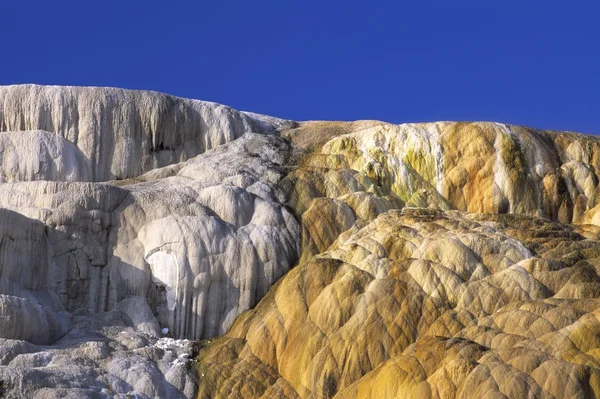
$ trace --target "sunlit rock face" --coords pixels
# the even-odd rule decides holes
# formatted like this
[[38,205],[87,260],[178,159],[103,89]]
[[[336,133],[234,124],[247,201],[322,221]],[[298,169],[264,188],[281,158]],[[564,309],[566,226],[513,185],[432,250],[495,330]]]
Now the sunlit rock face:
[[209,344],[199,356],[201,379],[199,396],[356,398],[371,397],[588,397],[600,395],[597,305],[600,289],[597,265],[600,252],[596,219],[599,144],[596,138],[568,133],[546,132],[492,123],[444,123],[394,126],[375,122],[335,123],[306,123],[283,133],[301,155],[299,165],[286,178],[288,201],[300,216],[303,230],[300,264],[281,279],[254,309],[241,315],[226,336]]
[[290,146],[277,137],[248,134],[241,139],[166,171],[155,171],[164,174],[162,178],[128,186],[129,196],[113,214],[114,227],[109,238],[112,253],[107,264],[109,286],[106,306],[110,308],[129,295],[147,296],[155,308],[160,322],[169,328],[174,336],[198,339],[214,337],[225,333],[238,315],[252,306],[265,294],[273,283],[297,262],[300,226],[293,214],[279,200],[278,183],[285,174],[282,164]]
[[[152,93],[113,89],[17,86],[1,88],[0,137],[0,205],[0,256],[0,338],[8,339],[0,371],[1,389],[10,396],[90,396],[137,395],[141,397],[194,397],[197,389],[196,373],[190,363],[196,349],[187,344],[154,348],[160,335],[181,339],[198,339],[223,335],[240,313],[252,307],[285,272],[298,261],[300,228],[292,210],[284,206],[278,184],[286,174],[292,145],[273,133],[290,122],[236,111],[224,106]],[[98,341],[103,348],[87,352],[88,341]],[[71,370],[82,361],[87,368]],[[31,352],[31,360],[18,356]]]
[[[252,306],[297,260],[299,227],[293,215],[278,199],[277,183],[285,176],[284,164],[291,148],[285,140],[271,135],[284,121],[258,115],[248,115],[217,104],[177,98],[158,93],[101,88],[54,87],[27,85],[0,88],[0,125],[4,130],[42,128],[56,131],[9,131],[0,133],[0,153],[3,163],[0,175],[8,183],[0,186],[3,207],[44,223],[34,239],[43,241],[48,248],[37,262],[47,265],[42,268],[34,260],[23,266],[17,276],[5,268],[1,276],[29,288],[33,286],[56,293],[69,311],[105,311],[113,309],[118,302],[132,295],[145,297],[152,305],[160,323],[178,338],[203,338],[223,334],[240,312]],[[124,179],[117,185],[83,182],[116,178]],[[236,139],[232,144],[204,153],[208,149]],[[156,152],[156,146],[168,148]]]
[[[271,131],[278,120],[274,118],[254,117],[219,104],[175,97],[156,92],[127,90],[113,88],[18,85],[0,87],[0,131],[18,135],[20,131],[41,130],[52,132],[76,146],[87,161],[86,168],[90,169],[89,180],[96,181],[131,178],[158,167],[186,160],[217,146],[236,139],[248,131],[261,132]],[[72,180],[64,176],[57,176],[57,180]],[[6,150],[2,154],[3,158],[12,155]]]
[[[373,123],[367,127],[359,126],[347,134],[341,126],[336,128],[344,133],[327,141],[310,156],[306,166],[296,174],[308,172],[320,176],[320,180],[300,178],[301,185],[296,188],[302,209],[307,207],[307,194],[332,197],[349,191],[366,190],[371,187],[398,198],[410,206],[434,206],[441,209],[456,209],[470,212],[513,213],[540,216],[567,223],[581,223],[593,219],[596,214],[600,141],[595,137],[576,134],[543,131],[494,123],[442,123],[391,125]],[[306,135],[307,130],[327,130],[327,124],[307,124],[288,133],[293,141],[295,135]],[[332,184],[319,187],[319,181]]]
[[221,105],[150,92],[115,89],[24,85],[0,87],[0,345],[0,392],[17,397],[111,397],[130,394],[140,397],[463,397],[484,396],[583,397],[599,395],[596,299],[600,294],[596,264],[600,227],[597,196],[600,142],[593,136],[545,131],[494,123],[439,123],[392,125],[376,121],[299,123],[238,111]]
[[213,397],[229,391],[242,397],[483,397],[487,395],[510,397],[587,397],[599,395],[600,367],[598,352],[600,280],[597,273],[600,245],[596,232],[582,232],[573,227],[531,217],[411,209],[388,211],[362,227],[346,232],[328,250],[291,270],[252,311],[242,314],[228,335],[211,344],[199,357],[203,375],[200,397]]
[[33,181],[37,180],[60,181],[80,181],[84,182],[93,180],[88,160],[75,145],[60,136],[50,132],[39,131],[0,132],[0,157],[2,164],[0,171],[0,182]]

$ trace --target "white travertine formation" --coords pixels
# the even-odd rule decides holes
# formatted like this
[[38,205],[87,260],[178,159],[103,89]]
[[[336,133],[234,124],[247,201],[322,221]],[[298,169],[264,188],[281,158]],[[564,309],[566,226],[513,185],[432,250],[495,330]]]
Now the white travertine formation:
[[253,306],[267,291],[270,286],[297,261],[299,226],[294,217],[278,200],[276,186],[284,175],[281,167],[287,150],[286,144],[276,137],[249,134],[234,142],[195,158],[170,170],[173,176],[129,186],[130,197],[114,214],[113,222],[118,228],[112,230],[110,238],[113,255],[108,262],[109,278],[108,307],[129,295],[150,295],[157,309],[159,321],[177,337],[201,338],[222,335],[241,312]]
[[0,132],[0,182],[10,182],[44,180],[51,181],[92,181],[90,163],[77,147],[67,140],[53,133],[39,130],[37,131],[7,132]]
[[[157,339],[138,330],[124,314],[116,310],[109,312],[83,316],[75,316],[68,332],[59,340],[52,345],[38,346],[22,340],[0,338],[0,376],[2,396],[12,398],[34,397],[39,398],[122,398],[126,397],[149,398],[193,398],[197,389],[198,379],[193,368],[194,345],[191,341],[166,338]],[[41,330],[32,334],[44,334]]]
[[[150,92],[115,89],[24,85],[0,88],[0,390],[14,396],[143,397],[195,397],[199,377],[201,397],[229,396],[234,388],[242,397],[307,397],[400,395],[403,391],[433,396],[459,396],[460,392],[520,394],[529,387],[537,394],[600,392],[600,375],[595,345],[596,327],[579,331],[579,319],[595,327],[593,299],[600,297],[596,268],[600,227],[600,139],[571,133],[548,132],[494,123],[440,123],[392,125],[374,121],[297,123],[234,110],[221,105]],[[199,349],[182,339],[214,339],[228,333],[207,346],[198,377],[187,359]],[[514,349],[517,332],[507,319],[529,328],[522,341],[529,347],[522,360]],[[423,360],[429,345],[450,360]],[[493,385],[504,372],[489,371],[501,368],[517,383]],[[570,348],[566,338],[555,344],[549,341],[568,335],[582,350]],[[532,366],[538,353],[544,360],[542,372]],[[557,387],[545,376],[557,371]]]
[[75,145],[89,162],[92,181],[103,181],[134,177],[155,168],[186,160],[217,146],[236,139],[248,131],[269,133],[284,122],[275,118],[249,115],[219,104],[181,98],[155,92],[93,87],[74,87],[27,85],[0,86],[0,131],[12,133],[25,130],[43,130],[55,133]]
[[161,335],[161,331],[159,324],[154,315],[145,298],[132,296],[125,299],[119,302],[116,307],[117,309],[129,317],[134,327],[139,331],[159,339]]
[[[294,217],[277,199],[276,185],[284,176],[281,166],[287,151],[286,144],[276,137],[250,134],[244,138],[169,169],[173,176],[147,181],[121,188],[106,184],[38,182],[26,182],[0,185],[0,199],[4,207],[18,211],[27,217],[6,210],[9,216],[22,218],[37,229],[35,234],[19,230],[28,239],[14,249],[32,257],[13,267],[4,267],[2,276],[28,288],[55,291],[70,312],[81,308],[93,312],[113,309],[122,300],[130,296],[147,296],[162,326],[167,327],[175,337],[202,338],[223,334],[241,312],[249,308],[266,293],[270,286],[296,262],[298,251],[299,226]],[[30,236],[43,243],[39,253],[21,249],[21,245],[33,245]],[[12,262],[18,262],[19,256],[5,252]],[[38,257],[46,263],[37,264]],[[17,221],[2,225],[6,228]]]
[[[202,338],[223,334],[241,312],[251,307],[297,259],[299,227],[295,217],[280,203],[276,186],[285,173],[283,164],[290,148],[282,139],[250,133],[270,133],[285,126],[289,122],[255,114],[245,114],[217,104],[177,98],[158,93],[99,88],[69,88],[28,86],[0,87],[0,173],[0,313],[0,338],[49,345],[60,352],[61,363],[52,360],[55,349],[28,348],[35,353],[28,359],[6,353],[3,362],[11,366],[0,370],[1,390],[16,389],[12,394],[51,397],[68,393],[83,397],[90,395],[134,394],[140,397],[193,397],[196,387],[195,376],[187,361],[189,353],[172,359],[159,354],[143,357],[126,351],[148,345],[145,336],[156,337],[164,330],[176,337]],[[64,378],[79,355],[65,340],[81,345],[99,333],[100,326],[94,316],[115,308],[137,333],[117,357],[110,353],[81,353],[94,364],[81,370],[73,382]],[[30,367],[44,367],[46,385],[39,385],[40,379],[28,371]],[[31,380],[26,390],[16,382],[20,375]],[[91,319],[71,321],[71,314],[90,314]],[[202,155],[205,151],[237,139],[236,143]],[[125,179],[119,186],[94,182]],[[120,338],[104,333],[106,342]]]
[[0,295],[0,338],[19,340],[24,340],[36,344],[51,344],[67,332],[70,326],[70,315],[66,312],[56,312],[37,303],[33,303],[27,299],[13,296],[4,295]]

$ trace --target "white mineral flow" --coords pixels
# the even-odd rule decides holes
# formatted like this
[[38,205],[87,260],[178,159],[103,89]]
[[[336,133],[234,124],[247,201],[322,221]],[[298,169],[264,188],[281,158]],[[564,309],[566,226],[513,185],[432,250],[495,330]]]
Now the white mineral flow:
[[217,146],[233,140],[248,132],[268,133],[273,131],[282,121],[275,118],[257,116],[253,117],[223,105],[202,101],[186,99],[155,92],[118,89],[112,88],[18,85],[0,87],[0,131],[13,132],[28,130],[42,130],[54,133],[76,146],[88,162],[91,176],[85,176],[94,181],[102,181],[134,177],[155,168],[186,160]]
[[0,132],[0,182],[12,182],[42,180],[53,181],[91,181],[92,177],[90,164],[87,159],[75,145],[60,136],[50,132],[38,130],[36,131]]
[[[398,272],[425,300],[470,311],[463,321],[489,315],[512,296],[486,296],[485,292],[506,292],[521,300],[537,300],[548,295],[553,285],[546,286],[535,278],[534,260],[553,272],[557,264],[541,261],[535,245],[525,245],[506,231],[501,221],[479,221],[479,213],[504,214],[528,215],[548,218],[554,222],[588,224],[580,231],[593,238],[599,222],[600,143],[597,138],[570,133],[548,132],[494,123],[437,123],[394,125],[374,121],[351,123],[323,122],[297,123],[234,110],[222,105],[149,92],[118,89],[24,85],[0,87],[0,366],[0,378],[15,396],[89,395],[138,395],[142,397],[194,397],[197,381],[187,359],[193,351],[191,340],[219,337],[232,328],[236,339],[244,336],[245,321],[276,303],[265,328],[259,322],[248,341],[267,366],[267,374],[286,370],[279,347],[294,347],[295,338],[312,337],[315,345],[329,340],[326,335],[343,327],[341,320],[395,295],[394,304],[404,304],[403,290],[390,291]],[[318,284],[314,291],[271,294],[273,285],[285,276],[312,276],[305,266],[313,261],[334,265],[305,284]],[[585,297],[596,288],[575,288],[565,273],[558,298]],[[293,384],[307,397],[314,381],[303,375],[304,371],[288,374],[306,379]],[[319,285],[335,275],[340,285],[335,290]],[[350,291],[373,299],[363,301],[343,300]],[[580,235],[546,227],[568,241]],[[329,366],[342,361],[316,349]],[[297,318],[310,308],[313,325]],[[380,310],[357,317],[375,322]],[[278,395],[286,383],[264,394]],[[591,259],[585,273],[596,276]],[[592,253],[573,254],[573,262]],[[333,349],[345,354],[347,343]],[[411,260],[408,264],[394,262],[394,258]],[[283,340],[265,350],[270,340]],[[257,306],[234,324],[239,315]],[[18,385],[23,377],[32,383]]]

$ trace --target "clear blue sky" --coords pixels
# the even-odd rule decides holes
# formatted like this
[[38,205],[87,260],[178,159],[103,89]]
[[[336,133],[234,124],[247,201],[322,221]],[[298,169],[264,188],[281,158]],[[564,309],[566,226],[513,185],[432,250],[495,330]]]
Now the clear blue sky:
[[79,1],[4,0],[0,1],[0,84],[25,83],[110,86],[156,90],[181,96],[219,102],[241,109],[298,120],[319,119],[378,119],[396,123],[441,120],[491,120],[547,128],[600,134],[600,2],[536,1],[324,1],[250,1],[141,1],[135,0]]

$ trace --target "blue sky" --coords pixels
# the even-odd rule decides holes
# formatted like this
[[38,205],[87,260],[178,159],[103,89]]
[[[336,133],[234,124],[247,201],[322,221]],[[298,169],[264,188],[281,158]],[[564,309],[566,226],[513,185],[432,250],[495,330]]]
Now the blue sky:
[[491,120],[544,128],[600,134],[600,2],[538,1],[298,1],[209,1],[47,1],[7,0],[0,2],[0,84],[26,83],[110,86],[153,90],[227,104],[236,108],[298,120],[321,119],[349,120],[378,119],[396,123],[441,120]]

